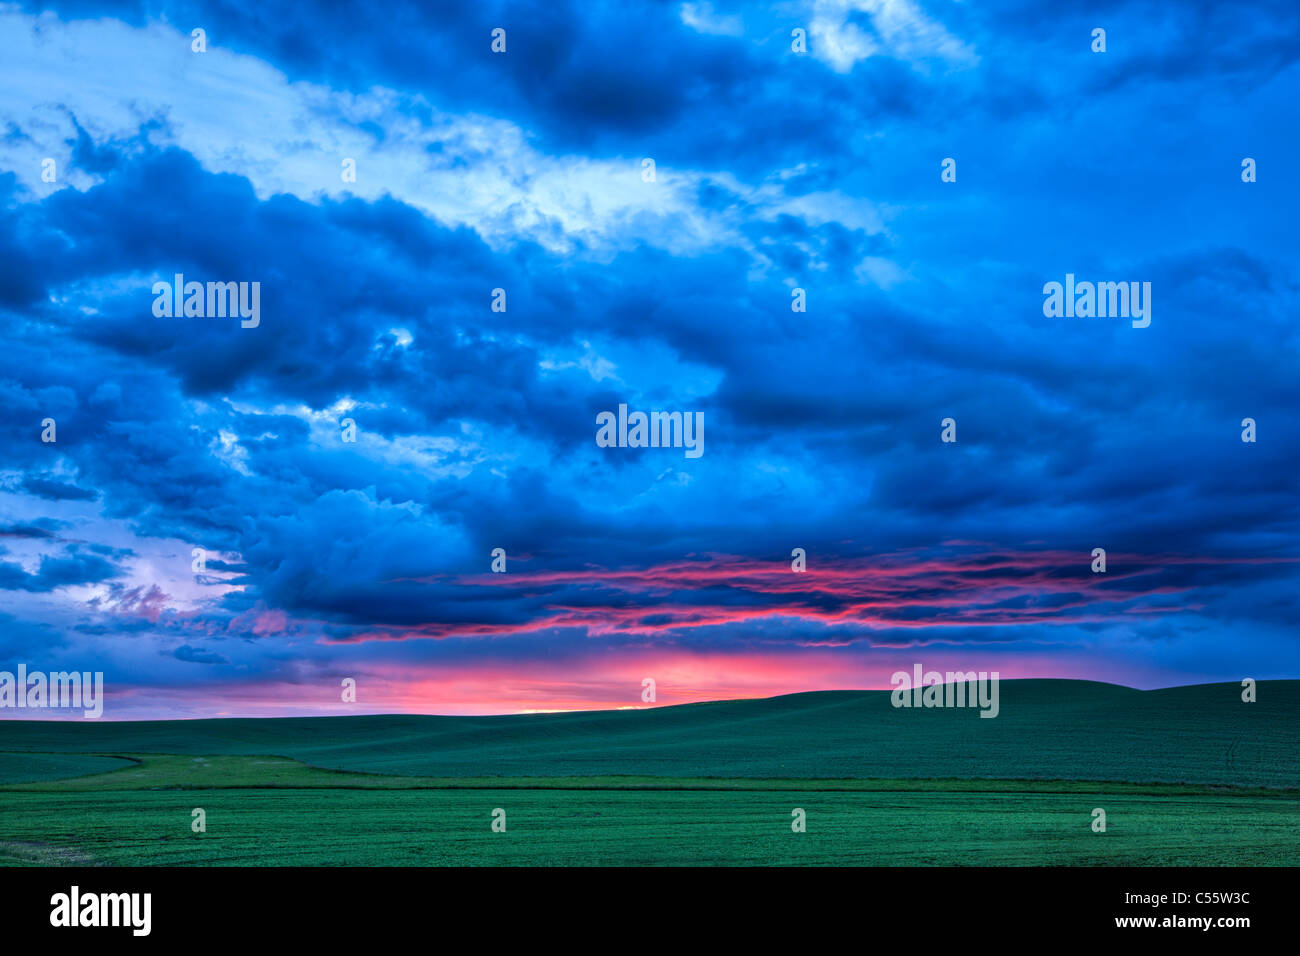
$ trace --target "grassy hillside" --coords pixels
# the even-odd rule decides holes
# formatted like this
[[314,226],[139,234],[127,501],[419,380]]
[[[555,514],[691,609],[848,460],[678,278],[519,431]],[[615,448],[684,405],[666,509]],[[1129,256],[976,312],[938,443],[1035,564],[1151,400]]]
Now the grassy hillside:
[[[0,793],[0,863],[156,865],[708,865],[1293,865],[1300,847],[1296,829],[1297,801],[1280,797],[1128,795],[1101,786],[1079,793],[899,791],[857,792],[652,790],[210,790],[79,793]],[[1094,806],[1107,809],[1108,831],[1098,835],[1088,827]],[[191,811],[196,806],[207,811],[207,833],[191,833]],[[807,811],[807,833],[791,832],[791,809]],[[507,811],[507,832],[490,832],[492,809]]]
[[1262,681],[1256,703],[1244,704],[1237,684],[1200,685],[1145,692],[1091,681],[1002,681],[1000,716],[981,720],[976,709],[895,709],[887,692],[825,692],[628,711],[487,717],[391,716],[143,722],[0,722],[0,751],[284,755],[322,768],[435,777],[531,777],[637,775],[673,777],[809,778],[1012,778],[1207,783],[1241,786],[1300,787],[1300,681]]
[[[1196,864],[1289,865],[1300,851],[1300,791],[1075,781],[935,780],[762,780],[754,778],[427,778],[328,771],[285,758],[261,756],[134,755],[140,763],[105,774],[0,787],[0,864],[247,865],[477,865],[724,864],[745,865]],[[1095,807],[1107,810],[1107,832],[1094,834],[1090,826]],[[807,831],[795,834],[790,827],[792,809],[805,810]],[[195,834],[190,827],[194,807],[205,810],[207,831]],[[497,807],[506,813],[507,831],[493,833],[489,821]]]
[[[999,717],[981,720],[976,709],[895,710],[886,692],[832,692],[632,711],[476,718],[399,716],[153,722],[149,723],[0,721],[0,864],[273,865],[837,864],[1288,865],[1300,854],[1300,681],[1261,683],[1258,703],[1243,704],[1233,683],[1147,692],[1084,681],[1003,682]],[[791,810],[807,812],[807,833],[791,831]],[[192,809],[206,812],[207,832],[191,832]],[[1107,832],[1092,832],[1092,810],[1106,810]],[[496,807],[507,812],[507,832],[491,832]]]
[[0,753],[0,785],[74,777],[86,774],[97,774],[130,766],[131,761],[114,757],[74,754],[62,754]]

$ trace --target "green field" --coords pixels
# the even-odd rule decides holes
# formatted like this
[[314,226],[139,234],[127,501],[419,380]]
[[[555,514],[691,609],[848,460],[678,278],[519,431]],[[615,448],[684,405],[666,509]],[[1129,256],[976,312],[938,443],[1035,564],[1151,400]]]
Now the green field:
[[[884,692],[832,692],[635,711],[480,718],[395,716],[129,723],[8,721],[0,729],[0,864],[320,865],[627,865],[642,864],[907,865],[1295,865],[1300,854],[1300,681],[1262,682],[1257,703],[1243,704],[1236,684],[1202,685],[1147,693],[1083,681],[1003,681],[1000,717],[980,720],[977,711],[892,709]],[[1107,832],[1091,832],[1092,811],[1099,806],[1107,813]],[[793,808],[807,811],[807,832],[791,832]],[[207,832],[191,832],[191,810],[206,811]],[[492,811],[506,811],[506,832],[491,832]]]
[[131,761],[117,757],[75,754],[0,753],[0,785],[61,778],[87,774],[96,774],[129,766]]

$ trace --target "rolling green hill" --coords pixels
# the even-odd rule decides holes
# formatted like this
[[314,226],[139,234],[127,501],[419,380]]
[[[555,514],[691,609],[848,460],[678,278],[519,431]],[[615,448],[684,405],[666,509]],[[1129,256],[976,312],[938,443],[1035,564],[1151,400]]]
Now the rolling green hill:
[[[828,692],[628,711],[486,717],[379,716],[150,722],[0,721],[0,865],[270,865],[839,864],[1290,865],[1300,850],[1295,822],[1300,793],[1300,681],[1263,682],[1257,703],[1244,704],[1234,683],[1145,692],[1087,681],[1003,681],[998,718],[980,718],[976,709],[895,709],[887,692]],[[508,813],[509,831],[494,833],[489,823],[497,811]],[[791,832],[791,814],[806,811],[807,832]],[[1108,815],[1104,833],[1091,828],[1097,807]],[[196,807],[206,813],[206,831],[190,827]]]
[[640,776],[762,778],[1006,778],[1096,780],[1300,787],[1300,681],[1261,681],[1256,703],[1242,703],[1237,684],[1211,684],[1145,691],[1081,680],[1002,681],[999,717],[983,720],[973,708],[904,709],[891,707],[887,691],[836,691],[636,710],[486,717],[388,716],[170,721],[166,722],[0,721],[0,752],[283,755],[321,768],[436,777]]
[[[1122,786],[1078,784],[1058,792],[1048,783],[950,789],[893,782],[883,790],[823,791],[787,790],[777,781],[770,790],[502,789],[285,789],[281,788],[8,792],[0,788],[0,865],[268,866],[413,865],[891,865],[1210,865],[1293,866],[1300,848],[1295,822],[1300,803],[1291,791],[1204,794],[1133,792]],[[1091,831],[1091,811],[1105,807],[1109,824],[1105,834]],[[508,813],[508,831],[495,834],[490,826],[494,807]],[[191,813],[198,806],[207,812],[207,832],[192,833]],[[791,832],[792,808],[807,812],[807,832]]]
[[132,766],[132,761],[115,757],[73,754],[0,753],[0,785],[52,780],[91,774],[98,774]]

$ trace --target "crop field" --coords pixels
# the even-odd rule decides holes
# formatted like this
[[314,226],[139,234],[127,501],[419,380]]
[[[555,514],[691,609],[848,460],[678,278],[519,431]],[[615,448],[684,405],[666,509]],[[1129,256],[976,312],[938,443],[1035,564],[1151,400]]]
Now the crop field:
[[[882,692],[811,694],[640,711],[482,718],[396,716],[132,723],[6,721],[0,756],[0,865],[163,865],[1294,865],[1300,855],[1300,771],[1296,763],[1300,682],[1264,682],[1258,704],[1242,705],[1229,684],[1144,692],[1081,682],[1004,682],[1003,713],[994,721],[951,709],[911,713],[890,707]],[[1105,810],[1106,832],[1092,830],[1095,809]],[[191,828],[196,808],[203,812],[204,832]],[[791,828],[801,810],[805,831]]]

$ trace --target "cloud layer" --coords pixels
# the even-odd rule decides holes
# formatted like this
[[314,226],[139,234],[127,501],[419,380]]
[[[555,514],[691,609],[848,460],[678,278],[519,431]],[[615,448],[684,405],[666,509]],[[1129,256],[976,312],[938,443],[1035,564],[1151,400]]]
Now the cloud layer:
[[[661,702],[884,684],[914,660],[1028,676],[1087,677],[1144,686],[1300,675],[1296,638],[1300,449],[1294,305],[1298,282],[1290,111],[1300,84],[1300,15],[1291,4],[1254,3],[1231,17],[1189,5],[1152,19],[1146,7],[821,0],[808,4],[473,4],[454,12],[401,4],[379,19],[360,4],[311,18],[292,5],[58,3],[0,9],[0,309],[9,332],[0,365],[0,665],[106,671],[109,716],[336,712],[343,677],[358,679],[360,709],[455,712],[641,705],[641,679],[655,677]],[[1044,317],[1042,285],[1066,277],[1152,283],[1152,323]],[[619,407],[702,412],[707,451],[596,447],[596,415]],[[261,283],[261,320],[153,315],[153,284],[186,281]],[[1089,50],[1096,26],[1107,29],[1107,53]],[[940,420],[952,417],[958,441],[940,442]],[[505,549],[507,572],[491,573],[492,549]],[[1242,158],[1257,161],[1258,181],[1242,182]],[[1091,572],[1096,547],[1107,549],[1107,573]],[[1241,442],[1243,418],[1255,419],[1258,441]],[[956,159],[956,182],[940,181],[943,159]]]

